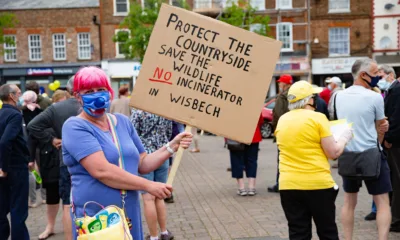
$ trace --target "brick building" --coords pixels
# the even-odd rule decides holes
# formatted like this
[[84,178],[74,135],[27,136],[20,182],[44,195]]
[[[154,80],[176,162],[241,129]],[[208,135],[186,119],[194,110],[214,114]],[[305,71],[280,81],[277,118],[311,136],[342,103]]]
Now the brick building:
[[31,80],[35,80],[47,89],[48,84],[56,80],[60,81],[63,87],[69,78],[82,66],[87,65],[95,65],[100,66],[100,60],[99,27],[95,24],[94,19],[99,17],[99,0],[68,0],[70,1],[56,0],[30,1],[31,0],[0,0],[0,12],[7,12],[15,14],[18,21],[17,25],[13,28],[3,30],[5,35],[13,39],[16,44],[14,46],[6,44],[2,47],[6,50],[4,56],[0,56],[0,68],[1,80],[0,84],[9,83],[18,84],[23,91],[26,83]]
[[371,16],[372,8],[371,1],[351,0],[311,0],[311,31],[313,41],[311,45],[312,51],[312,70],[314,84],[323,85],[326,77],[339,76],[347,86],[352,85],[353,79],[351,72],[351,67],[356,60],[360,58],[371,57],[372,51],[372,33]]
[[400,48],[400,2],[397,0],[373,0],[373,21],[372,19],[373,30],[372,37],[373,35],[373,56],[376,61],[380,64],[387,64],[393,66],[398,76],[400,75],[400,54],[399,56]]
[[[309,24],[309,0],[249,0],[251,5],[257,9],[256,14],[264,15],[268,15],[270,18],[269,28],[270,26],[269,36],[283,42],[280,58],[277,64],[271,84],[269,95],[272,96],[277,93],[277,86],[276,81],[281,74],[289,74],[293,76],[295,80],[308,79],[310,75]],[[228,4],[226,0],[192,0],[193,11],[213,17],[217,17],[224,7]],[[259,27],[256,23],[250,27],[250,31]],[[232,2],[238,3],[237,0]]]
[[101,37],[102,60],[101,64],[102,68],[109,76],[111,80],[112,86],[115,92],[118,92],[119,87],[122,85],[129,85],[130,89],[133,89],[134,84],[138,75],[141,65],[138,61],[125,59],[125,57],[119,46],[124,43],[117,43],[113,41],[113,36],[119,31],[130,31],[127,29],[121,28],[120,24],[128,14],[131,4],[136,0],[100,0],[100,15]]

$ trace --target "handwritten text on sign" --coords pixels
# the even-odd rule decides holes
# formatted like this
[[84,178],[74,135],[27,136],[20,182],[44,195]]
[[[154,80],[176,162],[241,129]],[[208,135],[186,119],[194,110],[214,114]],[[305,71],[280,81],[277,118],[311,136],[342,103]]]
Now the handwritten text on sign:
[[[158,19],[153,31],[138,81],[132,96],[131,105],[138,108],[172,119],[189,124],[220,135],[229,136],[233,139],[249,142],[254,131],[269,84],[276,61],[279,54],[280,42],[262,37],[255,34],[185,10],[163,5]],[[237,133],[228,133],[229,125],[239,123],[244,128],[236,129]],[[270,60],[263,60],[266,53]]]

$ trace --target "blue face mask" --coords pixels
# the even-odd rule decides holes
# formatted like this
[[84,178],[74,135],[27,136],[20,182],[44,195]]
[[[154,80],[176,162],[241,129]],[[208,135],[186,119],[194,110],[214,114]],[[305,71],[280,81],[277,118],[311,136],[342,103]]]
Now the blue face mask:
[[385,79],[383,79],[379,81],[377,85],[379,88],[380,89],[384,91],[388,89],[390,85],[390,83]]
[[95,113],[96,110],[100,110],[109,108],[110,102],[110,93],[107,91],[100,91],[102,92],[97,92],[86,94],[81,95],[82,100],[83,104],[83,110],[89,115],[96,118],[100,117],[104,115],[105,111],[99,114],[100,113]]
[[20,97],[19,98],[17,104],[18,108],[19,107],[23,106],[24,100],[22,96]]
[[368,80],[362,79],[372,88],[373,88],[377,86],[379,81],[380,81],[382,77],[378,75],[374,77],[370,76],[366,71],[365,73],[366,75],[370,77],[371,81],[371,82],[366,81]]

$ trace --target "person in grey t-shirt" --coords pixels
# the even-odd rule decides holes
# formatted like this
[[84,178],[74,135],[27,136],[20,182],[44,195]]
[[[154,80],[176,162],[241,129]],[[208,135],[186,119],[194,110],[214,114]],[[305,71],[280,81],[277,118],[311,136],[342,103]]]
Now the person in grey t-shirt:
[[[388,128],[388,123],[384,114],[384,104],[382,96],[370,90],[375,87],[380,79],[377,63],[370,59],[363,59],[355,62],[352,70],[354,78],[354,85],[344,90],[337,93],[336,98],[337,119],[347,119],[348,122],[353,123],[354,135],[354,139],[348,143],[344,152],[362,152],[372,148],[380,147],[377,140],[381,143],[384,135]],[[369,194],[373,195],[373,198],[377,206],[377,223],[379,235],[379,239],[388,239],[389,227],[391,221],[391,217],[388,193],[392,190],[390,179],[390,172],[386,159],[382,158],[380,173],[379,177],[375,180],[371,180],[365,181]],[[354,223],[354,212],[357,201],[357,195],[362,182],[343,177],[343,187],[345,192],[344,199],[344,205],[342,211],[342,221],[345,239],[352,239]]]

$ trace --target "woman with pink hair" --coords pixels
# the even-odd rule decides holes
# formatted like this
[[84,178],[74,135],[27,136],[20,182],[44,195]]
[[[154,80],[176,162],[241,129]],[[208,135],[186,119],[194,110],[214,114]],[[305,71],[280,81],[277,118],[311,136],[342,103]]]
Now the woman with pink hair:
[[[192,141],[192,135],[188,133],[181,133],[166,145],[151,154],[146,153],[135,129],[127,117],[121,114],[105,114],[110,105],[110,101],[114,94],[107,76],[103,70],[95,67],[85,67],[78,71],[74,79],[74,96],[82,104],[83,112],[76,117],[69,118],[62,128],[62,140],[63,160],[71,174],[72,188],[71,196],[73,217],[79,218],[84,216],[83,208],[86,202],[94,201],[104,206],[115,205],[125,210],[127,216],[131,221],[133,228],[129,231],[135,240],[143,240],[142,224],[140,206],[139,190],[143,190],[160,199],[164,199],[170,196],[172,191],[172,186],[162,183],[150,181],[140,177],[139,173],[144,174],[154,171],[173,155],[180,146],[187,149]],[[85,213],[92,216],[101,210],[97,205],[88,204]],[[115,126],[116,131],[116,139],[112,138],[111,130]],[[121,156],[123,169],[118,165]],[[116,146],[114,140],[120,144],[119,151]],[[76,229],[73,233],[75,238],[77,237]],[[126,194],[119,190],[127,190]]]

